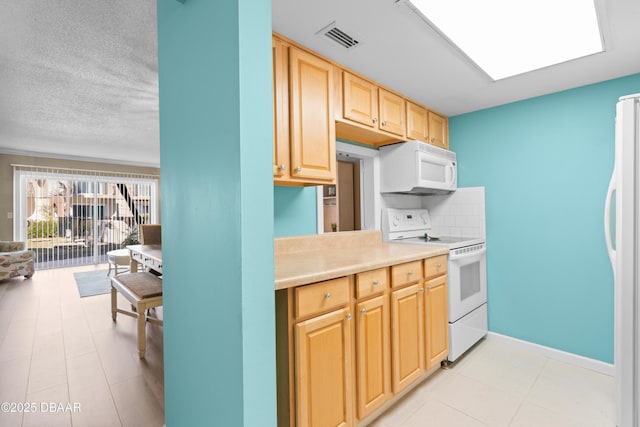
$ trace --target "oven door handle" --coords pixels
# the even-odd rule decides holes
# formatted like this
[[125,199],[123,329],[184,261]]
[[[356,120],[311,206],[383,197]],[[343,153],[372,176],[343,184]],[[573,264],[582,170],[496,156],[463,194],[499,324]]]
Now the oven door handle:
[[465,253],[458,255],[451,255],[451,252],[448,260],[453,261],[457,261],[466,259],[474,257],[478,257],[483,256],[486,254],[486,247],[479,250],[477,250]]

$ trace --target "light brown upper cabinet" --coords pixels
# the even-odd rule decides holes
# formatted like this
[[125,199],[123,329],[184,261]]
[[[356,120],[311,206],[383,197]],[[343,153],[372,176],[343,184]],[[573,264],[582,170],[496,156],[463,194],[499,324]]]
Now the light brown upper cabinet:
[[428,115],[429,143],[440,148],[449,149],[448,132],[448,122],[447,118],[429,110]]
[[275,185],[317,185],[334,183],[336,174],[335,136],[333,65],[319,57],[277,38],[272,38],[273,66],[273,171]]
[[404,137],[405,131],[405,99],[398,95],[380,88],[379,90],[379,129]]
[[344,118],[372,127],[377,127],[378,119],[377,92],[377,87],[370,82],[355,76],[345,71],[343,74],[343,114]]
[[286,46],[279,40],[272,38],[273,78],[273,171],[274,179],[284,179],[289,177],[290,162],[289,145],[288,83],[288,51]]
[[428,142],[428,114],[427,109],[411,102],[407,100],[407,128],[406,135],[408,140],[419,140],[424,142]]
[[293,41],[275,33],[272,39],[273,61],[273,171],[275,185],[322,185],[336,183],[336,164],[335,139],[340,138],[377,147],[407,140],[420,140],[436,146],[448,149],[448,123],[447,118],[428,109],[389,89],[311,51]]
[[338,110],[336,131],[338,137],[378,146],[403,140],[405,133],[405,100],[399,95],[384,89],[370,81],[359,77],[345,70],[336,68],[337,72],[336,97]]

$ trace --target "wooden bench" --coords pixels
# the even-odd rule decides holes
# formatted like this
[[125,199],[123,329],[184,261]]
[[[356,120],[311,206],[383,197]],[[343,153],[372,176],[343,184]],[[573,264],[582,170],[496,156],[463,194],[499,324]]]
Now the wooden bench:
[[[153,318],[148,318],[147,313],[148,309],[163,305],[162,296],[162,279],[148,272],[135,272],[117,275],[111,278],[111,309],[113,322],[116,320],[117,313],[121,313],[133,317],[137,319],[137,334],[139,357],[144,359],[146,347],[146,322],[148,322],[162,326],[164,321]],[[117,292],[120,292],[131,304],[135,312],[117,308]]]

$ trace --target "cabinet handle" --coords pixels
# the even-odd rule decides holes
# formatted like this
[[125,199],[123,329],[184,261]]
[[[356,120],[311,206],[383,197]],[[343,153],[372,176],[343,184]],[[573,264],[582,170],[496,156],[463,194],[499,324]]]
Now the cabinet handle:
[[325,294],[325,298],[327,299],[330,299],[331,298],[331,294],[332,293],[328,292]]
[[413,271],[409,271],[408,274],[408,276],[412,276],[413,275]]
[[348,313],[346,318],[348,319],[346,320],[351,320],[352,316],[352,314],[350,313]]
[[299,165],[295,168],[295,172],[299,173],[300,171],[301,173],[301,168]]
[[285,166],[286,165],[282,164],[278,167],[279,170],[283,171],[285,170]]
[[379,282],[376,278],[375,281],[374,279],[372,283],[375,287],[376,286],[380,283]]
[[366,307],[365,309],[364,307],[361,311],[361,315],[362,313],[363,315],[367,313]]
[[377,118],[373,118],[373,120],[372,120],[374,124],[377,123],[378,119]]

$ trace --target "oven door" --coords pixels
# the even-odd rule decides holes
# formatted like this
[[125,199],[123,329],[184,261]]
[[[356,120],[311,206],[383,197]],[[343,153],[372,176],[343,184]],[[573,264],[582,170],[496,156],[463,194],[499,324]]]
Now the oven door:
[[450,252],[448,267],[449,285],[449,304],[448,311],[450,324],[461,318],[487,301],[486,258],[486,249],[484,245],[479,245],[477,250],[468,250],[466,247],[461,250],[454,250]]

